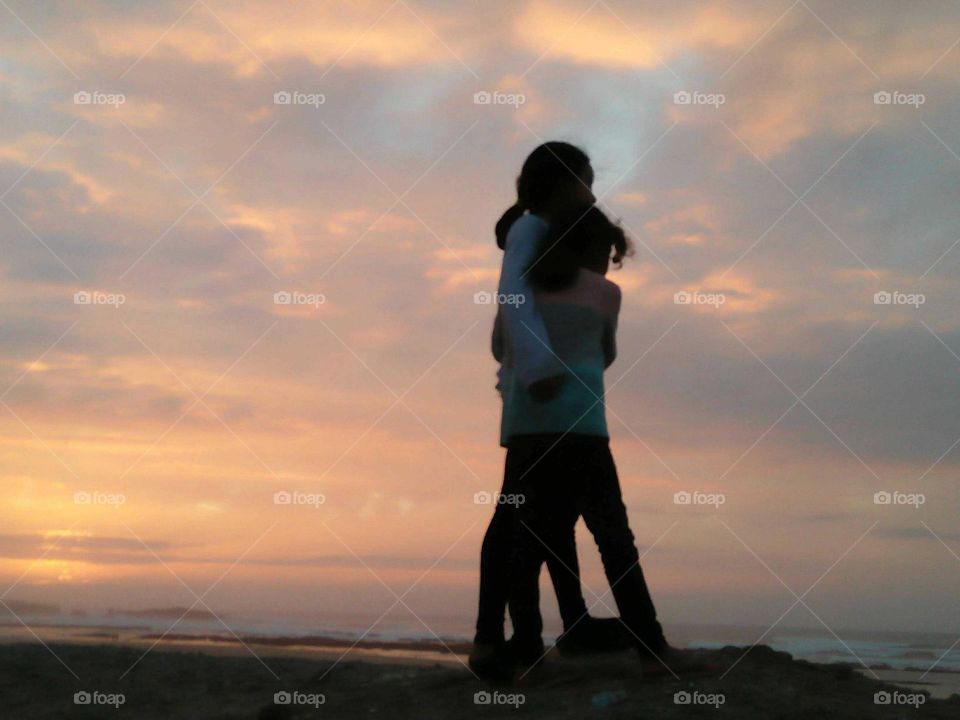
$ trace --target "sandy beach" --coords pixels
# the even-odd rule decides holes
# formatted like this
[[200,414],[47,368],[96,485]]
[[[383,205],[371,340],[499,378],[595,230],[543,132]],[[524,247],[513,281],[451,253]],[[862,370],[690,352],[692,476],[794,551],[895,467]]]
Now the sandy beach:
[[0,645],[0,718],[206,718],[222,720],[316,717],[346,718],[367,717],[412,718],[483,717],[579,718],[600,713],[607,717],[689,717],[708,713],[717,717],[760,718],[807,718],[817,715],[833,718],[956,718],[960,712],[960,694],[937,700],[921,689],[879,682],[848,667],[795,661],[787,654],[759,645],[744,656],[745,648],[731,646],[711,652],[718,663],[731,671],[724,676],[693,680],[643,679],[631,654],[572,660],[550,654],[543,664],[512,687],[493,688],[482,684],[461,663],[463,656],[360,646],[345,654],[346,648],[281,648],[264,645],[251,648],[258,657],[243,647],[214,646],[184,641],[164,644],[145,654],[151,643],[120,647],[105,640],[100,643],[12,643]]

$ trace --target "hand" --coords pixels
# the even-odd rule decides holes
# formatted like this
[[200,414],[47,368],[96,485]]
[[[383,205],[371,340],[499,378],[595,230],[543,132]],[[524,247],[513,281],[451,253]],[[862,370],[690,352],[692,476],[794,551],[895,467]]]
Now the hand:
[[558,393],[561,386],[565,380],[565,375],[559,375],[537,381],[530,385],[528,389],[533,399],[539,402],[547,402],[553,399]]

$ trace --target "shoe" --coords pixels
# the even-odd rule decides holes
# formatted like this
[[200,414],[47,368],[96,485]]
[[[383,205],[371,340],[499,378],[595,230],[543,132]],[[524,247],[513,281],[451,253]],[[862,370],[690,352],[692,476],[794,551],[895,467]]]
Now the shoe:
[[571,657],[601,653],[622,651],[631,648],[632,640],[628,631],[619,618],[594,618],[588,616],[573,626],[570,631],[566,632],[557,639],[556,646],[559,652],[564,656]]
[[468,661],[468,667],[481,679],[496,684],[511,684],[517,669],[517,663],[508,643],[504,641],[494,643],[474,643]]
[[530,666],[539,662],[545,654],[545,646],[541,638],[537,638],[528,640],[522,640],[514,636],[507,643],[509,653],[517,665],[522,666]]

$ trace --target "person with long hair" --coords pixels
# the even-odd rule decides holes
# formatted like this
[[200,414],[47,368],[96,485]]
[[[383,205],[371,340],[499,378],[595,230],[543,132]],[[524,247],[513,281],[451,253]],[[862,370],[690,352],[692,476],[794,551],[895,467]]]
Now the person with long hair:
[[[644,672],[700,672],[704,664],[667,644],[642,572],[609,445],[603,400],[603,373],[616,357],[616,327],[620,304],[620,288],[604,278],[612,255],[616,264],[632,249],[623,231],[592,205],[592,170],[585,152],[564,143],[547,143],[531,153],[518,180],[518,202],[497,225],[497,239],[505,254],[500,287],[524,295],[524,312],[507,305],[499,306],[493,341],[494,354],[501,363],[498,388],[502,394],[501,445],[507,449],[502,495],[523,500],[518,505],[497,505],[482,547],[480,605],[471,668],[488,679],[509,682],[516,668],[538,662],[544,654],[538,584],[540,567],[547,563],[565,627],[557,647],[589,652],[623,647],[625,635],[645,659]],[[597,544],[621,618],[602,621],[589,616],[581,591],[573,525],[582,515]],[[530,202],[532,178],[538,178],[553,190]],[[504,605],[508,599],[514,635],[509,642],[504,641]],[[560,364],[562,376],[536,375]]]
[[[618,286],[604,277],[612,246],[626,246],[623,234],[598,208],[593,208],[570,224],[557,226],[543,238],[527,274],[551,340],[568,376],[557,395],[545,403],[536,403],[513,382],[504,388],[501,440],[515,456],[511,492],[522,495],[525,501],[514,509],[509,604],[516,645],[531,648],[543,643],[537,578],[542,564],[555,555],[557,549],[570,547],[575,522],[581,515],[598,545],[604,569],[624,627],[642,655],[652,660],[668,648],[639,561],[610,447],[605,414],[603,373],[616,359],[616,332],[622,295]],[[515,348],[506,332],[503,366],[510,367]],[[573,629],[583,621],[574,618]]]
[[515,372],[520,380],[536,399],[547,399],[555,393],[566,375],[552,350],[548,334],[536,310],[537,305],[525,273],[550,227],[567,223],[579,216],[594,204],[595,198],[592,192],[593,170],[588,156],[580,148],[565,142],[553,141],[542,144],[533,150],[525,161],[516,182],[517,198],[515,203],[505,211],[495,226],[496,243],[504,252],[498,291],[498,297],[522,298],[521,302],[505,306],[505,323],[518,344]]
[[[521,300],[499,306],[494,339],[508,333],[516,350],[508,372],[501,363],[497,387],[503,394],[506,382],[521,388],[534,404],[546,403],[558,394],[567,377],[562,363],[554,351],[526,274],[551,226],[563,225],[590,208],[595,199],[592,193],[593,171],[587,154],[575,146],[565,142],[550,142],[537,147],[527,158],[516,181],[517,200],[502,216],[495,228],[497,243],[504,253],[497,296]],[[504,624],[509,592],[509,562],[513,553],[511,539],[515,533],[508,506],[497,502],[481,548],[479,606],[471,665],[476,673],[491,677],[508,671],[518,656],[532,662],[540,654],[543,644],[526,647],[505,641]],[[577,569],[572,577],[567,568],[577,566],[575,547],[562,549],[562,557],[547,562],[564,618],[582,619],[586,610]],[[580,622],[578,636],[585,647],[602,643],[604,633],[588,618]],[[508,448],[501,497],[510,497],[510,484],[519,477],[512,470],[516,459]]]

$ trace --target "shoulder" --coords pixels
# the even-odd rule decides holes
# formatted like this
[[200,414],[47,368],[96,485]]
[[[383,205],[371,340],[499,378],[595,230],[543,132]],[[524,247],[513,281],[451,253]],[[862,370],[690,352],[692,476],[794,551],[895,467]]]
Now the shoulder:
[[602,274],[589,270],[581,268],[578,274],[577,282],[567,290],[559,293],[558,299],[577,297],[578,301],[589,305],[605,315],[618,313],[621,300],[621,292],[619,286],[605,278]]
[[603,306],[606,311],[615,314],[619,312],[622,300],[622,294],[621,287],[601,274],[590,271],[583,271],[583,274],[589,276],[588,282],[592,283],[595,289],[594,291],[601,300]]
[[605,297],[621,297],[621,292],[620,287],[614,282],[608,279],[603,275],[594,271],[585,268],[581,268],[579,274],[579,278],[585,287],[589,288],[595,292],[602,294]]
[[543,219],[530,213],[526,213],[515,221],[508,232],[506,243],[507,247],[515,240],[529,238],[538,238],[546,232],[549,226]]
[[605,278],[603,279],[606,292],[613,302],[614,302],[618,308],[622,300],[622,292],[620,286],[616,283]]

